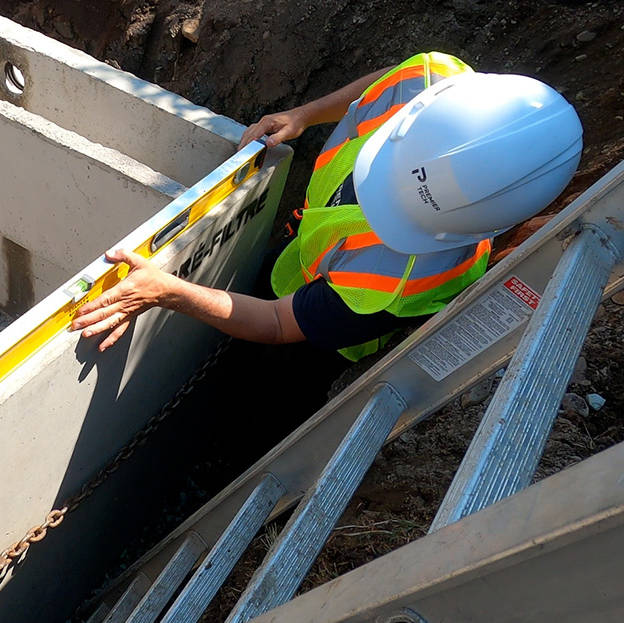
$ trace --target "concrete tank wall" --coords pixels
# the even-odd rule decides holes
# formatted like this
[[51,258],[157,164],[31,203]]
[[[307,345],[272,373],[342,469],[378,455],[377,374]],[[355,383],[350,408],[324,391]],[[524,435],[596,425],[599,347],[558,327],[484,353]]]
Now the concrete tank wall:
[[13,316],[22,313],[49,293],[184,191],[185,187],[129,157],[90,141],[9,103],[0,101],[0,169],[1,175],[0,210],[0,237],[2,260],[0,264],[0,307]]
[[[111,147],[188,186],[192,185],[232,155],[244,129],[243,125],[142,80],[131,74],[116,69],[66,45],[0,17],[0,97],[46,118],[95,142]],[[7,63],[18,68],[25,78],[24,93],[18,94],[6,84],[5,73]]]
[[[289,168],[293,150],[282,145],[265,153],[257,143],[236,154],[242,126],[0,17],[0,306],[22,315],[0,333],[0,353],[5,365],[0,383],[0,472],[5,476],[0,487],[0,550],[9,546],[95,476],[215,350],[222,336],[210,327],[186,316],[155,308],[138,317],[114,348],[99,354],[98,339],[83,339],[78,332],[67,332],[73,300],[63,289],[84,273],[101,278],[110,267],[102,261],[101,253],[117,243],[136,249],[173,220],[204,201],[210,209],[150,258],[156,266],[199,284],[249,293],[260,267]],[[135,491],[159,485],[151,461],[166,469],[169,440],[163,444],[145,445],[40,543],[30,548],[22,560],[0,574],[0,621],[63,623],[124,547],[125,529],[139,525],[146,511]],[[24,72],[24,93],[8,82],[7,63]],[[252,162],[259,170],[242,182],[234,173],[249,170]],[[28,306],[55,287],[60,286],[33,307]]]

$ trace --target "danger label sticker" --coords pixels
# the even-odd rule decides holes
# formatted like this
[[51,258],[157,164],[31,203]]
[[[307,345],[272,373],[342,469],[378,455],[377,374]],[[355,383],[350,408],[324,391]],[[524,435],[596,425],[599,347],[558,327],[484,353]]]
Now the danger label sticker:
[[435,381],[440,381],[495,343],[526,322],[538,305],[541,298],[539,294],[516,276],[512,276],[486,293],[463,312],[416,347],[408,354],[409,358],[431,376]]

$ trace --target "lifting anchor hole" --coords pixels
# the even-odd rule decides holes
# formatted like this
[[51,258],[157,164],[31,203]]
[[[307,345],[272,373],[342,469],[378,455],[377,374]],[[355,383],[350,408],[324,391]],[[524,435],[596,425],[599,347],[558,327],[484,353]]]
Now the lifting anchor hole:
[[5,83],[6,87],[11,94],[18,96],[23,95],[25,88],[25,78],[23,73],[17,66],[10,62],[6,62],[4,67],[5,79]]

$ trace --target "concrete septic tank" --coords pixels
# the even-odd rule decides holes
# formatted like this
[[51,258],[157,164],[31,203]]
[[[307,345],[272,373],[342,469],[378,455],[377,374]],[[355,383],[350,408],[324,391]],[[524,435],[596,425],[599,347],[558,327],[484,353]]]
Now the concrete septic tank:
[[[151,310],[138,319],[117,346],[100,355],[96,343],[66,329],[78,306],[119,277],[116,269],[103,260],[104,251],[115,246],[136,249],[161,268],[199,283],[243,292],[254,285],[293,154],[285,145],[268,151],[258,142],[236,152],[243,125],[0,17],[0,403],[0,552],[11,546],[93,477],[174,394],[224,337],[198,321],[162,310]],[[32,545],[20,559],[0,572],[0,621],[64,621],[118,550],[123,532],[116,509],[132,514],[136,483],[145,475],[158,452],[158,448],[123,467],[41,541]]]

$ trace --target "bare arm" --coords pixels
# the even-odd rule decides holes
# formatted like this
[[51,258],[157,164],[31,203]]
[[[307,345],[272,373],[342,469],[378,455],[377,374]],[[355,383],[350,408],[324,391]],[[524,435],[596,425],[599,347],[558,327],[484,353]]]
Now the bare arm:
[[174,283],[163,302],[162,306],[196,318],[234,337],[256,342],[277,344],[300,341],[305,339],[296,322],[292,308],[292,295],[275,300],[265,300],[250,296],[200,286],[174,277]]
[[81,330],[84,337],[110,332],[98,347],[101,352],[114,344],[123,334],[134,317],[152,307],[159,306],[183,313],[198,319],[234,337],[257,342],[275,344],[301,341],[305,339],[295,319],[292,306],[292,296],[270,301],[210,288],[190,283],[159,270],[142,257],[132,252],[118,250],[106,255],[111,261],[128,263],[131,269],[128,277],[113,288],[79,309],[71,326],[72,330]]
[[392,68],[388,67],[362,77],[334,92],[304,105],[300,108],[304,110],[304,116],[307,122],[307,127],[318,124],[339,121],[345,114],[351,102],[358,98],[362,93],[366,89],[388,71]]
[[260,138],[266,134],[268,137],[266,142],[270,148],[286,140],[296,138],[302,134],[305,129],[313,125],[339,121],[347,111],[349,104],[360,96],[362,92],[388,71],[392,67],[388,67],[362,77],[334,92],[311,102],[284,112],[276,113],[264,116],[256,123],[251,125],[243,134],[239,147],[239,150],[253,140]]

